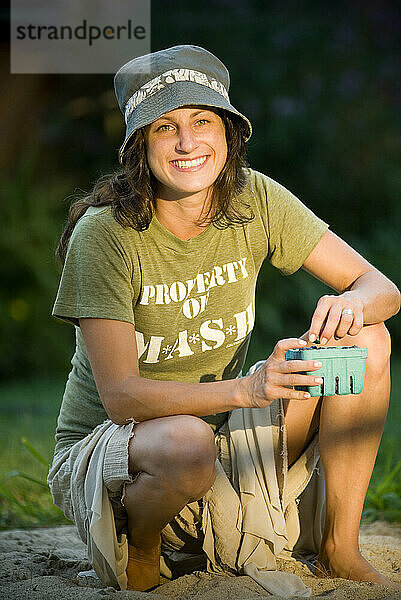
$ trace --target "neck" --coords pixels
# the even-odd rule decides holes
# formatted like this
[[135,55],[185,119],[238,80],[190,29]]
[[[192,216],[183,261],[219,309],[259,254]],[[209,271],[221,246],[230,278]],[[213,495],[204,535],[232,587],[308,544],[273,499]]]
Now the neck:
[[174,199],[163,193],[160,189],[154,202],[155,212],[159,221],[162,219],[175,219],[184,224],[194,226],[197,222],[206,216],[211,200],[211,189],[206,192],[203,190],[197,193],[182,196]]
[[158,220],[162,225],[172,233],[181,239],[187,240],[198,235],[209,226],[211,220],[206,220],[201,226],[196,223],[206,216],[208,205],[205,198],[194,202],[194,198],[192,196],[190,200],[189,198],[174,201],[155,198],[155,213]]

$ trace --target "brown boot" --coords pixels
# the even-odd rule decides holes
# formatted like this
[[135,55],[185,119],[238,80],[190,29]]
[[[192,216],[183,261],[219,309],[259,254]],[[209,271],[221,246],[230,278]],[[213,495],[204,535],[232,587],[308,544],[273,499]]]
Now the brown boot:
[[159,585],[160,583],[160,566],[161,544],[161,538],[159,544],[155,550],[148,554],[132,545],[128,544],[128,562],[126,571],[127,577],[127,590],[146,591]]

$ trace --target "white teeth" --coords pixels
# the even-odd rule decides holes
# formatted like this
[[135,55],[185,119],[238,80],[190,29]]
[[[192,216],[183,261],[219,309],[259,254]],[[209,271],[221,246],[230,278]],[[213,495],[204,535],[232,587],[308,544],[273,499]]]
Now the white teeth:
[[206,156],[190,161],[185,161],[177,160],[171,161],[172,163],[180,168],[190,168],[201,165],[202,164],[206,161],[207,156]]

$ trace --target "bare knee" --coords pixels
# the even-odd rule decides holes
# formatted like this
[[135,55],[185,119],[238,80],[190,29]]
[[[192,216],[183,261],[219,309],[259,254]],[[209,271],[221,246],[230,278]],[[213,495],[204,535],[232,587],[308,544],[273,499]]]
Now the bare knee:
[[213,431],[210,426],[200,418],[184,414],[179,420],[176,427],[171,431],[170,445],[170,458],[172,462],[177,484],[188,497],[188,501],[194,501],[204,496],[214,482],[216,476],[215,465],[217,450]]
[[391,339],[390,334],[384,323],[379,323],[377,324],[365,326],[359,334],[354,339],[356,344],[368,348],[368,352],[367,369],[379,376],[388,367],[391,353]]
[[216,446],[213,432],[210,426],[200,418],[190,415],[178,415],[154,419],[140,423],[135,426],[135,436],[131,439],[129,448],[131,473],[139,471],[145,471],[159,477],[166,486],[170,485],[187,497],[188,501],[201,498],[213,484],[215,477]]

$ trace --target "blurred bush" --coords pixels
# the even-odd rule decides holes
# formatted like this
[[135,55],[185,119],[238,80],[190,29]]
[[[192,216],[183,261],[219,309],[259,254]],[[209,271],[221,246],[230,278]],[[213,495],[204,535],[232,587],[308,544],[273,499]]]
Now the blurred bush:
[[[401,226],[401,205],[399,201],[401,167],[400,106],[401,102],[399,45],[401,17],[394,2],[343,3],[321,2],[263,2],[256,0],[219,0],[181,8],[178,20],[176,4],[170,0],[152,1],[152,51],[184,42],[203,46],[221,58],[231,71],[231,102],[253,122],[254,133],[248,145],[250,165],[281,182],[400,287],[401,260],[399,246]],[[0,241],[2,279],[0,325],[2,331],[0,376],[7,379],[35,373],[66,374],[73,349],[73,328],[51,319],[50,312],[60,276],[52,256],[66,217],[70,195],[80,186],[88,190],[99,175],[117,168],[117,150],[123,139],[123,119],[113,95],[113,76],[47,76],[48,96],[46,104],[41,96],[37,137],[28,137],[14,160],[12,169],[2,182],[2,216]],[[279,337],[299,334],[306,329],[317,300],[328,289],[302,271],[286,279],[268,266],[261,274],[258,285],[256,326],[250,349],[249,362],[264,355]],[[401,319],[390,320],[395,349],[401,342]],[[204,15],[210,15],[205,28]]]
[[64,216],[64,208],[61,201],[69,189],[61,179],[52,181],[40,174],[40,161],[36,148],[27,148],[9,177],[2,180],[2,213],[0,243],[1,267],[0,310],[0,326],[2,333],[0,337],[0,377],[5,379],[27,376],[35,372],[50,376],[56,372],[65,372],[67,358],[71,351],[72,332],[53,323],[49,316],[53,297],[58,284],[58,274],[54,257],[54,250]]

